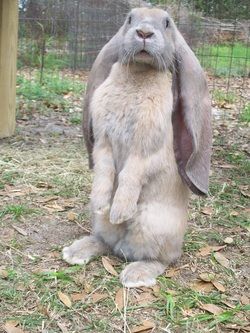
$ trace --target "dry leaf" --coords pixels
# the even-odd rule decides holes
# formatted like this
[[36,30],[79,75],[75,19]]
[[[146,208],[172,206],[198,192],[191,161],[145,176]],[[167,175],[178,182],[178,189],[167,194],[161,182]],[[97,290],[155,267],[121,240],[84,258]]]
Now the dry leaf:
[[102,263],[107,272],[108,272],[113,275],[116,276],[118,276],[118,273],[117,272],[112,265],[108,257],[102,257]]
[[219,282],[215,281],[212,281],[212,283],[216,289],[224,293],[226,290],[224,286]]
[[214,290],[214,285],[210,282],[198,281],[194,283],[191,286],[192,289],[199,292],[212,292],[210,291]]
[[23,229],[17,226],[13,225],[12,224],[13,229],[14,229],[19,233],[24,236],[27,236],[28,235],[27,232]]
[[17,320],[10,320],[6,321],[5,325],[8,324],[10,324],[16,327],[17,326],[19,325],[19,321]]
[[80,293],[75,293],[70,295],[72,296],[70,296],[73,302],[78,301],[83,301],[86,297],[86,293],[84,292]]
[[227,237],[223,240],[224,242],[224,243],[228,244],[232,244],[234,242],[233,238],[229,237]]
[[226,247],[226,245],[222,245],[224,246],[207,246],[200,249],[199,248],[199,252],[198,255],[202,256],[206,256],[212,253],[212,252],[216,252],[221,250],[222,249]]
[[60,291],[58,292],[58,296],[61,302],[69,308],[73,305],[72,304],[71,300],[69,296],[65,294]]
[[[84,289],[87,294],[91,293],[93,290],[93,286],[87,282],[85,282],[84,285]],[[80,281],[81,285],[86,278],[85,277],[85,275],[81,275],[79,278],[79,283]],[[82,280],[83,278],[83,282]]]
[[235,309],[235,305],[230,303],[225,300],[221,302],[226,305],[228,307],[233,309],[234,307]]
[[57,324],[60,329],[63,333],[68,333],[67,326],[66,328],[65,324],[58,322],[57,323]]
[[62,212],[66,210],[66,207],[61,206],[55,203],[56,204],[48,204],[44,206],[49,212]]
[[149,330],[154,328],[155,326],[154,322],[148,321],[149,320],[144,320],[141,324],[141,325],[134,327],[131,331],[131,333],[145,332]]
[[103,293],[105,294],[97,293],[93,293],[91,296],[92,301],[95,303],[97,303],[102,300],[108,297],[108,294]]
[[7,270],[5,270],[4,266],[2,269],[0,266],[0,278],[4,279],[8,278],[8,274]]
[[127,292],[125,288],[120,288],[117,292],[115,298],[115,304],[117,308],[121,311],[123,308],[125,303],[126,295]]
[[155,296],[159,296],[160,292],[160,290],[161,290],[159,285],[155,285],[151,287]]
[[175,276],[179,273],[180,269],[178,268],[169,268],[171,269],[167,270],[166,275],[166,277],[171,278]]
[[209,216],[213,214],[213,208],[211,207],[205,207],[200,211],[205,215],[209,215]]
[[224,310],[216,305],[212,304],[203,304],[199,307],[202,309],[215,315],[218,315],[224,311]]
[[136,302],[141,305],[148,305],[148,304],[153,302],[154,300],[155,302],[155,297],[152,293],[148,292],[144,292],[136,296],[137,299]]
[[230,214],[230,216],[238,216],[240,214],[236,211],[231,211]]
[[68,212],[67,215],[67,219],[70,221],[75,221],[77,217],[77,214],[73,212]]
[[214,257],[218,263],[224,267],[229,268],[229,260],[222,254],[218,252],[216,252],[215,254],[214,252]]
[[220,168],[227,169],[233,169],[237,167],[231,164],[221,164],[217,166]]
[[214,273],[201,273],[199,276],[199,278],[203,281],[207,282],[211,282],[213,279],[214,281],[215,275]]
[[10,322],[6,322],[4,326],[3,327],[6,333],[25,333],[21,328],[17,327],[16,327],[15,323],[13,324]]
[[249,300],[247,296],[245,295],[243,295],[240,300],[243,305],[249,305]]

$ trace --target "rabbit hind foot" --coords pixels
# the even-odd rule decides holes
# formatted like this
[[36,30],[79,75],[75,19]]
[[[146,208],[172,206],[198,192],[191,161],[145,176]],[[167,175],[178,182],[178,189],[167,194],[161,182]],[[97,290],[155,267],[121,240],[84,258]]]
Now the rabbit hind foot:
[[121,272],[120,279],[121,283],[126,287],[130,288],[139,287],[148,287],[152,286],[156,284],[156,279],[159,275],[163,273],[165,269],[164,265],[158,261],[152,261],[154,260],[150,261],[139,261],[133,262],[127,265],[123,271]]
[[63,248],[63,258],[67,263],[72,264],[78,264],[80,265],[88,263],[90,260],[92,258],[99,255],[104,254],[107,252],[107,248],[103,242],[94,236],[86,236],[79,240],[75,240],[72,244],[72,245]]

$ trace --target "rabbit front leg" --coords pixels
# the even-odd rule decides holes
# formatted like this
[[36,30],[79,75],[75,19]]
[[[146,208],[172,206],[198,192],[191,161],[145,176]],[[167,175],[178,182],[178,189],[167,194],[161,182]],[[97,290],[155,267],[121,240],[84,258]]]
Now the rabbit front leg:
[[126,163],[124,167],[120,173],[118,179],[118,187],[116,191],[110,213],[110,222],[113,224],[119,224],[132,218],[136,214],[137,210],[137,204],[140,194],[143,182],[143,176],[144,172],[143,161],[140,157],[130,157]]
[[94,163],[94,179],[92,187],[91,198],[91,203],[93,212],[97,214],[105,214],[110,208],[110,202],[112,194],[114,182],[115,172],[114,159],[113,161],[112,149],[107,137],[103,135],[95,144],[93,153]]

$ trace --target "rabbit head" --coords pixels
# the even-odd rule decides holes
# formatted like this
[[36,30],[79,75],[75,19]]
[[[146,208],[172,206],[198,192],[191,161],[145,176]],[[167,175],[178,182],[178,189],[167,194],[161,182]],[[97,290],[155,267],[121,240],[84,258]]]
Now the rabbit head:
[[124,24],[117,33],[103,48],[97,57],[90,73],[84,104],[84,117],[83,125],[85,141],[89,155],[90,168],[92,165],[92,150],[94,142],[89,106],[95,89],[107,79],[114,63],[119,62],[127,66],[149,67],[159,71],[170,70],[172,74],[172,88],[174,100],[172,115],[172,123],[174,135],[174,150],[180,176],[193,192],[197,194],[206,194],[208,190],[208,179],[210,166],[211,146],[211,105],[205,75],[196,57],[185,41],[167,12],[160,9],[150,8],[138,8],[131,11],[127,17]]
[[167,12],[157,9],[134,9],[128,16],[124,24],[122,34],[124,35],[119,51],[119,61],[124,64],[137,63],[144,63],[152,65],[158,70],[165,70],[173,64],[174,54],[174,28],[172,21]]

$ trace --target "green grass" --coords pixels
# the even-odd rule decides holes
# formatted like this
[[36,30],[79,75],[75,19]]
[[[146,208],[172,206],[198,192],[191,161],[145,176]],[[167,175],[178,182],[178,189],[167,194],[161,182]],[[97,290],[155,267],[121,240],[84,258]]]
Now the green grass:
[[249,123],[250,121],[250,103],[247,103],[241,111],[240,116],[240,120],[243,122]]
[[214,89],[212,92],[213,99],[217,102],[216,103],[222,104],[220,103],[226,102],[230,104],[233,104],[236,100],[237,98],[234,92],[231,91],[227,92],[224,91],[219,89]]
[[0,214],[0,218],[1,218],[8,214],[12,215],[14,219],[18,219],[22,216],[28,214],[34,213],[35,212],[34,209],[31,209],[24,205],[20,204],[10,204],[12,205],[7,205],[2,208],[1,207]]
[[[30,79],[21,74],[17,75],[17,89],[18,111],[20,111],[25,104],[25,111],[34,110],[44,110],[53,109],[59,111],[68,111],[71,106],[71,99],[67,97],[76,98],[83,93],[85,88],[85,84],[80,81],[74,80],[70,78],[64,77],[53,71],[48,71],[43,74],[42,82],[40,82],[40,75],[39,71],[36,71],[34,76]],[[73,97],[69,96],[73,94]]]
[[248,47],[242,43],[236,43],[232,46],[229,44],[205,45],[197,49],[196,53],[203,67],[208,70],[214,75],[219,76],[247,76],[249,71],[250,65],[250,52]]

